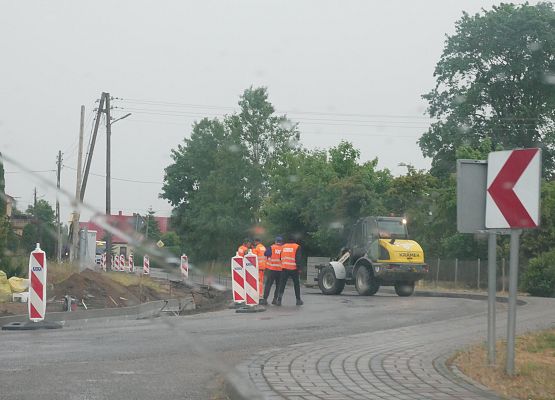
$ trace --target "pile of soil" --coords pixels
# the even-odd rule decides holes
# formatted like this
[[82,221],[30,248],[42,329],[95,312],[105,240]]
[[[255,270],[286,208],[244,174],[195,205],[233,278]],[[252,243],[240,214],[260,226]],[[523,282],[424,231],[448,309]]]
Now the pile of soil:
[[50,298],[54,295],[59,301],[67,295],[74,297],[80,301],[83,300],[88,307],[95,308],[107,308],[134,305],[140,301],[134,296],[122,285],[99,273],[90,270],[86,270],[80,273],[74,273],[65,280],[54,286],[53,293],[48,293],[47,297]]
[[[110,278],[108,274],[87,269],[79,273],[74,273],[62,282],[47,286],[47,312],[58,311],[63,311],[64,298],[67,294],[77,300],[79,309],[83,309],[82,300],[86,305],[88,309],[110,308],[131,306],[150,301],[160,300],[172,298],[191,298],[195,305],[195,312],[204,312],[226,308],[231,297],[229,291],[219,291],[209,287],[189,286],[179,281],[158,280],[151,278],[144,279],[156,280],[161,289],[157,290],[150,285],[136,285],[125,286]],[[27,304],[17,303],[0,303],[0,316],[23,314],[27,314]]]

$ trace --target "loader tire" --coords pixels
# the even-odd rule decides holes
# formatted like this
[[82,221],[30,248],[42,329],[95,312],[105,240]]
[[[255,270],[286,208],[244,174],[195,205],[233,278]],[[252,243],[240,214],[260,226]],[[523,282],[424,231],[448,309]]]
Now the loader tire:
[[413,282],[396,282],[394,286],[395,290],[395,291],[398,296],[405,297],[411,296],[414,292],[415,287],[415,283]]
[[336,278],[334,270],[332,266],[328,266],[321,269],[318,276],[318,284],[321,291],[324,295],[336,295],[341,294],[344,288],[345,284],[345,280]]
[[358,293],[363,296],[371,296],[377,293],[379,289],[380,285],[379,284],[365,265],[363,265],[356,269],[355,280],[355,286]]

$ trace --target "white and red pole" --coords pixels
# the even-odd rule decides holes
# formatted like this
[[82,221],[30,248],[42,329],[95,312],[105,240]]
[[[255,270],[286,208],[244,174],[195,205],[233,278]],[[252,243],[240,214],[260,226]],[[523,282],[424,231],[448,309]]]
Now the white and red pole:
[[34,322],[44,321],[46,308],[46,287],[47,265],[45,252],[40,249],[40,244],[37,242],[36,249],[30,254],[29,265],[29,275],[30,282],[28,306],[29,319]]
[[257,255],[250,253],[243,257],[244,261],[245,285],[246,305],[251,306],[258,305],[259,301],[259,291],[258,286],[259,282],[258,264]]
[[125,271],[125,267],[126,263],[125,256],[122,254],[120,254],[120,271]]
[[231,262],[232,285],[233,301],[236,303],[245,303],[245,286],[244,279],[245,281],[244,262],[242,256],[237,255],[234,257],[232,257]]
[[184,253],[181,257],[180,268],[183,279],[187,280],[189,275],[189,267],[188,258]]
[[114,257],[113,264],[115,272],[120,270],[120,265],[119,267],[120,262],[119,261],[120,259],[118,255],[115,255]]
[[101,269],[104,271],[106,271],[106,253],[103,253],[101,257]]
[[134,261],[133,254],[130,254],[128,258],[129,258],[129,272],[133,273],[134,271]]
[[143,274],[148,275],[150,274],[149,257],[148,255],[144,255],[143,260]]

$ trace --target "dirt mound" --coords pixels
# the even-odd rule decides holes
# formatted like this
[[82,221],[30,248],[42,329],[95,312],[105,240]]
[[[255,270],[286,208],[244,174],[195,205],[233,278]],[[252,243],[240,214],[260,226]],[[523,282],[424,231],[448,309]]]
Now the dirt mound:
[[54,294],[57,299],[62,299],[65,295],[69,295],[79,300],[83,300],[87,305],[87,307],[100,308],[104,308],[128,306],[139,304],[139,298],[132,293],[128,288],[116,282],[103,274],[90,270],[86,270],[80,273],[74,273],[65,280],[54,286]]

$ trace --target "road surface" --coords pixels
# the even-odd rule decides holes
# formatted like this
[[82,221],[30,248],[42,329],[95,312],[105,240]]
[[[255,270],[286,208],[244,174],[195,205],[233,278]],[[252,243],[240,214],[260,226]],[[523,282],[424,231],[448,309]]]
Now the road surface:
[[[433,360],[467,343],[482,341],[484,337],[486,302],[466,299],[415,297],[402,298],[382,292],[372,297],[362,297],[348,291],[342,296],[324,296],[311,289],[304,289],[305,306],[295,307],[292,289],[288,287],[282,308],[270,306],[265,313],[239,314],[229,310],[184,317],[168,317],[131,321],[72,321],[60,331],[0,332],[0,395],[2,399],[157,399],[211,399],[226,398],[222,390],[224,377],[235,370],[239,383],[269,397],[279,395],[290,398],[370,398],[381,391],[386,398],[393,385],[399,389],[398,377],[391,373],[392,368],[406,375],[400,398],[424,398],[431,389],[412,379],[415,374],[431,374],[429,348],[434,349]],[[530,299],[529,304],[519,307],[518,321],[520,330],[553,325],[555,299]],[[309,397],[309,383],[335,380],[343,381],[333,392],[315,390],[314,397]],[[500,325],[506,312],[504,304],[498,306]],[[263,369],[262,364],[277,374],[255,375]],[[440,379],[437,384],[449,392],[449,382]],[[346,377],[336,375],[338,364]],[[240,371],[254,373],[250,378]]]

